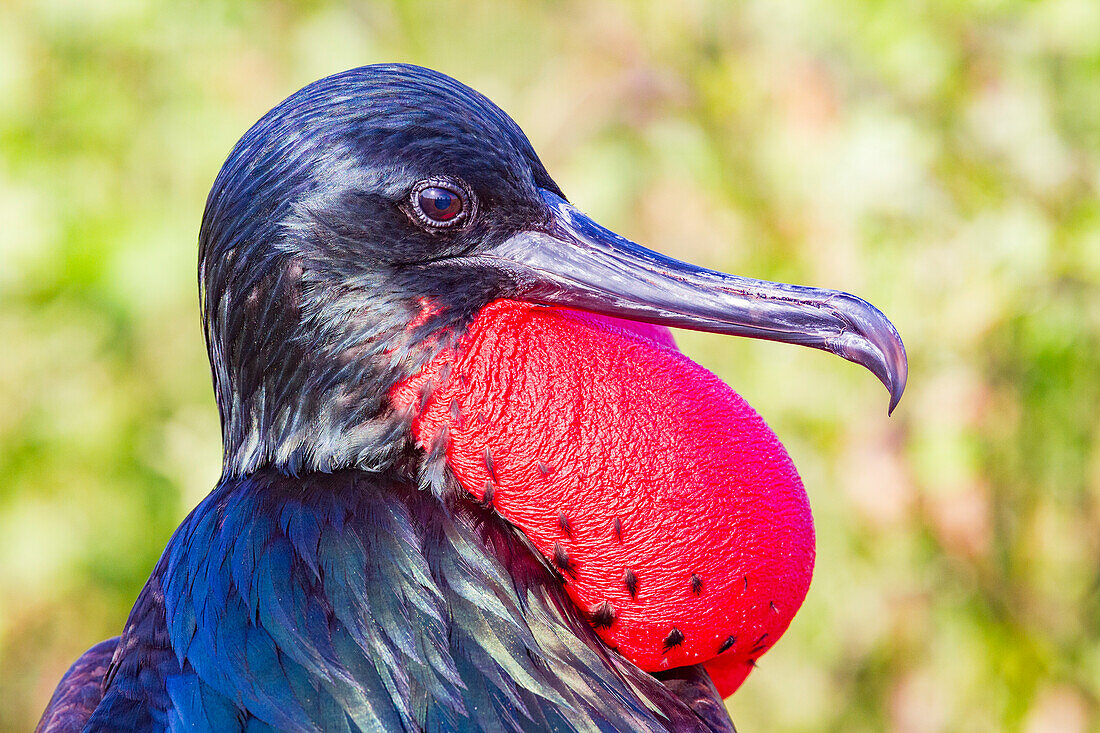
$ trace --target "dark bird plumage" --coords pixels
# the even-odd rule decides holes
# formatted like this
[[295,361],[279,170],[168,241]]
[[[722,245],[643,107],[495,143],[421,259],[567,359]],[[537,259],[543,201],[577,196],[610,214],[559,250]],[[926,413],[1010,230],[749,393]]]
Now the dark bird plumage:
[[[517,279],[507,268],[472,270],[469,257],[547,222],[546,195],[562,196],[517,125],[486,98],[442,74],[411,66],[385,65],[352,70],[307,86],[266,115],[238,143],[214,183],[200,233],[200,284],[203,320],[223,429],[224,471],[220,483],[175,532],[134,607],[120,638],[94,647],[65,675],[38,730],[158,730],[492,731],[515,730],[732,730],[719,698],[702,668],[674,670],[663,680],[640,670],[605,646],[566,594],[556,573],[525,537],[492,509],[461,493],[437,449],[423,453],[410,441],[408,413],[390,408],[388,390],[457,338],[482,305],[517,292]],[[407,196],[411,186],[442,171],[467,185],[480,208],[469,226],[433,231],[418,225]]]
[[281,730],[705,730],[703,722],[663,684],[606,650],[563,593],[561,586],[519,534],[492,511],[468,502],[442,499],[411,482],[351,470],[294,478],[267,469],[222,483],[181,525],[131,614],[106,677],[106,691],[89,722],[89,728],[233,730],[268,726]]

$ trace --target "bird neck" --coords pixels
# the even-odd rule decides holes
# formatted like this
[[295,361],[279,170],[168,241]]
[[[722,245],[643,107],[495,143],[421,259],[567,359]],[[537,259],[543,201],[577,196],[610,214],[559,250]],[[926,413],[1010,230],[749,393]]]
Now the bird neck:
[[239,477],[270,467],[289,475],[349,468],[376,472],[386,470],[407,451],[412,417],[409,409],[395,409],[388,398],[393,385],[408,378],[442,350],[453,345],[467,320],[430,302],[371,283],[338,289],[307,281],[311,273],[291,263],[277,270],[277,277],[251,288],[254,298],[226,292],[220,304],[206,302],[206,330],[218,406],[222,420],[224,458],[223,477]]
[[627,730],[667,730],[670,717],[691,715],[659,682],[608,652],[566,597],[560,582],[518,531],[488,508],[450,494],[445,499],[396,478],[356,471],[288,477],[272,470],[223,482],[178,528],[130,616],[107,682],[102,707],[108,711],[143,699],[145,706],[168,710],[180,729],[234,729],[253,717],[280,729],[365,730],[581,728]]
[[[379,475],[353,471],[289,478],[270,470],[222,483],[187,519],[172,539],[154,576],[163,589],[164,621],[173,649],[195,673],[203,698],[220,695],[283,730],[328,729],[325,715],[366,716],[357,722],[361,729],[409,730],[409,710],[402,707],[398,688],[409,686],[412,675],[417,685],[430,690],[442,686],[444,672],[424,665],[424,648],[446,648],[444,599],[422,550],[424,524],[432,521],[415,487]],[[201,710],[182,711],[180,716],[202,724]],[[301,689],[315,689],[315,698],[307,701],[298,694]],[[262,680],[257,679],[256,670],[266,670]]]

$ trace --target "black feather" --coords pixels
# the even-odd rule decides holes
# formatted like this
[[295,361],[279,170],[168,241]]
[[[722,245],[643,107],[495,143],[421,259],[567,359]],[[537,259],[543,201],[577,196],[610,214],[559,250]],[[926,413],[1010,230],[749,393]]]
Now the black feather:
[[564,513],[559,513],[558,518],[558,526],[560,531],[567,537],[572,537],[571,526],[568,519]]
[[610,627],[616,619],[616,613],[613,606],[609,602],[605,601],[597,606],[590,616],[591,621],[595,627],[600,628]]
[[576,577],[576,564],[571,559],[565,548],[559,543],[555,542],[552,555],[552,559],[554,563],[561,571],[574,578]]
[[631,570],[625,570],[623,577],[623,582],[632,598],[636,598],[637,594],[637,588],[638,582],[636,574]]

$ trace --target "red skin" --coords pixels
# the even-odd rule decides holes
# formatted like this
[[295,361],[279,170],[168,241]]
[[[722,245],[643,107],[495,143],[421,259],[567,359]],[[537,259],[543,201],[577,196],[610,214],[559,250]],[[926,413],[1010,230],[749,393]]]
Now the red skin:
[[[814,528],[803,485],[785,449],[757,413],[722,381],[678,352],[667,329],[565,310],[497,300],[479,313],[459,350],[442,353],[416,377],[394,389],[395,404],[414,404],[424,380],[438,384],[413,425],[418,442],[426,446],[447,427],[447,461],[464,489],[480,500],[491,481],[494,506],[560,568],[572,599],[599,622],[598,608],[606,601],[615,612],[612,624],[596,628],[605,641],[647,672],[704,662],[724,697],[734,691],[762,655],[786,629],[809,589],[815,554]],[[627,570],[634,572],[636,596],[623,580]]]

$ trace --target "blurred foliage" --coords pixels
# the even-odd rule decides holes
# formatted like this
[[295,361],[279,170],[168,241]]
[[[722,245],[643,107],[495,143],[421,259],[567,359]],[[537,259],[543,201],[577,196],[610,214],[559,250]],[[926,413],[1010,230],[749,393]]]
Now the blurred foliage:
[[886,394],[865,371],[815,351],[687,333],[678,336],[685,350],[743,392],[786,442],[807,484],[820,532],[814,587],[790,631],[729,704],[742,731],[1012,731],[1073,733],[1100,729],[1100,8],[1096,0],[948,0],[884,2],[785,0],[658,2],[261,2],[6,0],[0,3],[0,532],[0,731],[29,730],[66,666],[90,644],[116,633],[173,528],[213,485],[220,468],[218,428],[198,322],[194,242],[206,192],[232,144],[258,116],[300,86],[322,75],[373,61],[402,60],[440,68],[486,93],[517,119],[573,201],[610,227],[668,253],[727,271],[856,291],[884,309],[905,337],[911,360],[910,388],[893,418],[885,417]]

